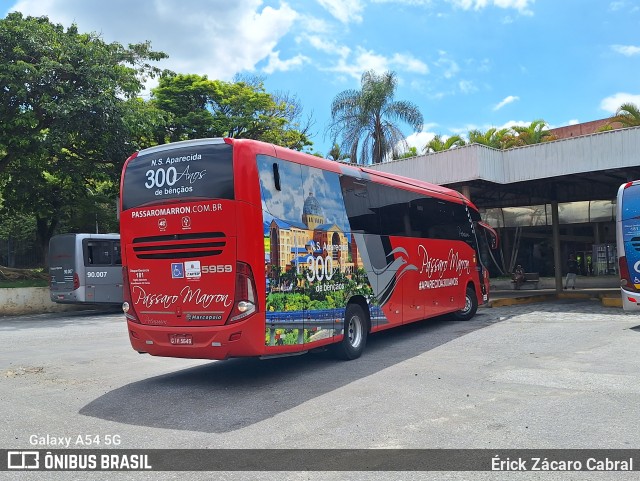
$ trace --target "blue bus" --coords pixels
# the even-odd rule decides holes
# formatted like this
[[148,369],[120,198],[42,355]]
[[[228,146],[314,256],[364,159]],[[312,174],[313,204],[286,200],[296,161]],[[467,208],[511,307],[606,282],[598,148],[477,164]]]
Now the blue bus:
[[625,311],[640,311],[640,179],[621,185],[618,190],[616,212],[616,235],[621,287],[622,304]]

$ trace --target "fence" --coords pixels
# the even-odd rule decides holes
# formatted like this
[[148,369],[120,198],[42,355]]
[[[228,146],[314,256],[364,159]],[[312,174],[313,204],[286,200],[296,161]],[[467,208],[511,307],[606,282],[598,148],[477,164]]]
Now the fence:
[[44,266],[44,260],[36,248],[35,241],[31,241],[23,239],[8,238],[6,239],[0,239],[0,265],[13,268],[32,268]]

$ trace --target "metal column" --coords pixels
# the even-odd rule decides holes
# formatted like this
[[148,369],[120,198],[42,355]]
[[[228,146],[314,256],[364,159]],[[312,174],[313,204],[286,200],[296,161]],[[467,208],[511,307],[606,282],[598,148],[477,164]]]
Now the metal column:
[[553,242],[554,260],[555,282],[555,288],[558,293],[562,292],[563,285],[562,276],[562,270],[561,249],[560,238],[559,217],[558,204],[557,200],[551,201],[552,213],[552,222]]

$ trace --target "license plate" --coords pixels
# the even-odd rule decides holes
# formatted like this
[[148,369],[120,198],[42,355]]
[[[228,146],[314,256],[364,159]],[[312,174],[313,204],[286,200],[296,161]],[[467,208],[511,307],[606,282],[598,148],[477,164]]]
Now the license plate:
[[170,343],[173,345],[192,345],[193,343],[192,337],[191,335],[183,334],[173,334],[171,335],[170,336]]

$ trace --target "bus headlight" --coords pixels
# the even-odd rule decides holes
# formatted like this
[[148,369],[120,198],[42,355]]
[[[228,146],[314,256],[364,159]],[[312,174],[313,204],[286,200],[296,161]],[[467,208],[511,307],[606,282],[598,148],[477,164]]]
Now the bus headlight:
[[129,303],[125,301],[124,303],[123,301],[122,308],[123,312],[126,313],[128,312],[130,308]]

